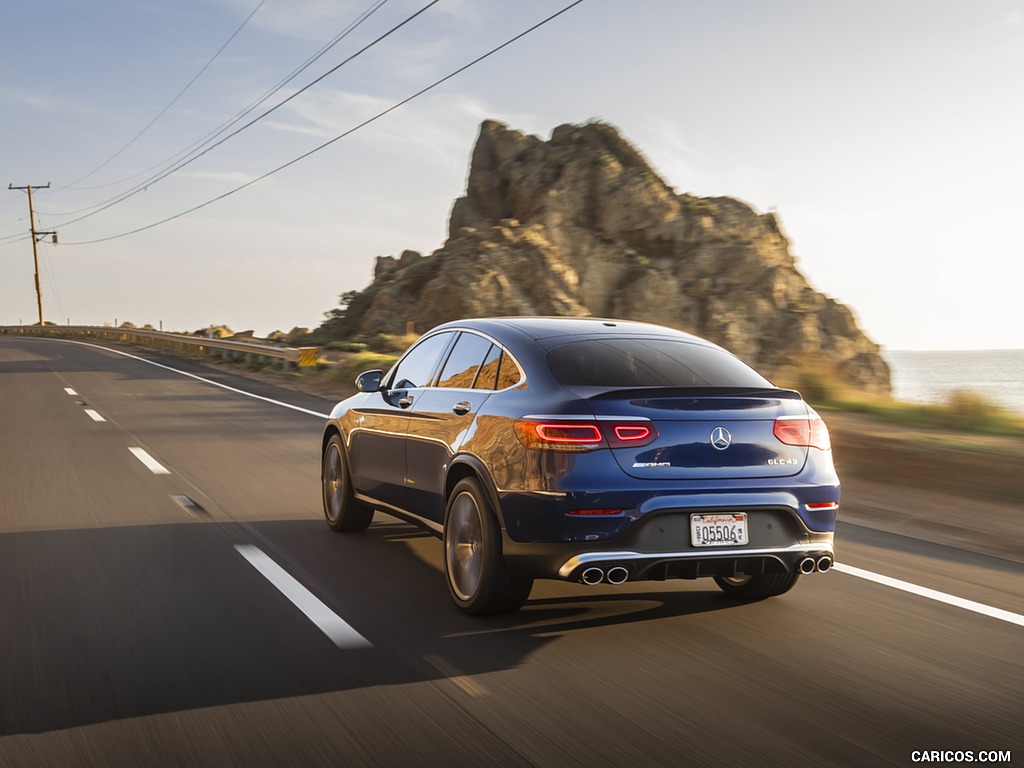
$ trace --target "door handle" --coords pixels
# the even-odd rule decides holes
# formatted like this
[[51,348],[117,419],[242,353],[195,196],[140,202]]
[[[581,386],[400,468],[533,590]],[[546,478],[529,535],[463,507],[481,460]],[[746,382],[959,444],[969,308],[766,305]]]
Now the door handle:
[[398,403],[401,408],[406,408],[410,407],[413,403],[413,397],[409,395],[399,398]]
[[467,401],[461,401],[453,406],[452,410],[455,414],[460,415],[464,415],[469,412],[472,408],[472,404]]

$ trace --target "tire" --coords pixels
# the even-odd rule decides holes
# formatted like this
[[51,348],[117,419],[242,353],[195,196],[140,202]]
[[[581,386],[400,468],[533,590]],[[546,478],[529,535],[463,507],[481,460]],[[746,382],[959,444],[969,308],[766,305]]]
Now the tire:
[[360,532],[365,530],[373,519],[374,509],[355,498],[342,439],[336,434],[330,438],[324,451],[322,465],[322,494],[324,513],[328,526],[333,530],[339,532]]
[[490,615],[515,612],[527,601],[534,580],[509,571],[502,555],[500,530],[493,507],[477,479],[470,477],[459,481],[451,492],[446,505],[443,538],[445,573],[450,595],[458,608],[468,615]]
[[728,596],[743,599],[761,599],[780,595],[790,590],[796,583],[800,575],[795,567],[788,573],[768,573],[755,576],[742,575],[733,577],[713,576],[715,582]]

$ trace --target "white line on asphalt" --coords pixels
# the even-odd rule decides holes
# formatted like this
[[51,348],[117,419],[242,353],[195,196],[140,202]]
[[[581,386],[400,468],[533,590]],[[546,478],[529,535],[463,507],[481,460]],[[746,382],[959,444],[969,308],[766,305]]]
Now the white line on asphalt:
[[928,588],[845,564],[835,563],[832,567],[838,571],[844,573],[950,605],[981,614],[1020,626],[1024,626],[1024,616]]
[[236,550],[301,611],[340,648],[350,649],[374,647],[368,641],[255,545],[235,545]]
[[78,394],[75,390],[69,387],[65,387],[64,390],[68,395],[73,396],[77,396]]
[[106,422],[105,418],[96,411],[92,409],[85,409],[85,413],[91,417],[94,421],[99,422]]
[[245,391],[187,372],[115,349],[96,344],[65,339],[53,339],[53,341],[59,341],[93,347],[108,352],[114,353],[183,375],[202,382],[239,394],[324,419],[329,418],[329,414],[324,414],[270,398]]
[[143,449],[139,447],[129,447],[129,451],[134,455],[148,468],[155,474],[171,474],[171,472],[153,458]]

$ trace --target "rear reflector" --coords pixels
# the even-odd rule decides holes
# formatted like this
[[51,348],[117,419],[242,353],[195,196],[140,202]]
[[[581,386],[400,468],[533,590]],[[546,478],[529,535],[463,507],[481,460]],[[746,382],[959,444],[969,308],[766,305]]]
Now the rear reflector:
[[566,514],[574,516],[612,516],[622,514],[622,509],[581,509],[579,510],[569,510]]
[[815,502],[805,504],[806,508],[811,511],[826,511],[838,509],[839,504],[835,502]]

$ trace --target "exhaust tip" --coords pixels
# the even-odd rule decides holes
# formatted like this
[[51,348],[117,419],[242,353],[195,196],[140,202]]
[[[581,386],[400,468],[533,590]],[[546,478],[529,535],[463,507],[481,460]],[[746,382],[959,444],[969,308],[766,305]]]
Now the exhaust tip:
[[825,555],[818,558],[815,565],[817,572],[824,573],[831,569],[833,562],[832,557]]
[[809,556],[799,561],[798,568],[800,573],[806,575],[814,572],[817,566],[815,560]]
[[606,578],[609,584],[619,585],[628,580],[629,576],[628,570],[622,566],[614,566],[607,571]]
[[597,567],[588,567],[580,574],[580,581],[587,585],[595,585],[601,582],[604,578],[604,573],[602,569]]

